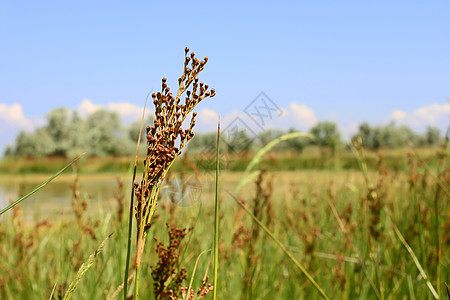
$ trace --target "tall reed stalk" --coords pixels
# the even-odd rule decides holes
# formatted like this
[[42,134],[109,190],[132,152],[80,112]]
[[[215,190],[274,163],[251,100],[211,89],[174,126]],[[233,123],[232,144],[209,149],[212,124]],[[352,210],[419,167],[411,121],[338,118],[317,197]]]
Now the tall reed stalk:
[[[155,120],[153,126],[148,126],[146,130],[147,136],[147,152],[144,162],[144,168],[141,181],[133,183],[134,194],[136,201],[134,208],[137,225],[136,248],[136,273],[134,298],[139,299],[140,270],[147,233],[151,226],[152,218],[157,208],[159,191],[164,178],[175,160],[194,135],[193,130],[197,113],[192,111],[198,103],[206,98],[215,96],[215,91],[202,82],[198,81],[198,76],[208,61],[208,56],[201,61],[195,57],[194,51],[189,54],[189,48],[185,47],[184,73],[178,80],[179,85],[176,95],[172,94],[167,84],[167,79],[163,77],[161,92],[151,94],[155,110]],[[183,130],[183,123],[191,115],[190,126]],[[185,94],[185,102],[181,103],[181,97]],[[126,289],[123,297],[126,299]],[[129,240],[131,234],[129,231]]]
[[220,163],[219,159],[220,129],[220,116],[219,119],[217,137],[216,160],[216,176],[215,197],[215,201],[214,236],[214,282],[213,299],[215,300],[217,296],[218,284],[218,278],[219,256],[219,213],[220,209],[219,204],[219,173]]

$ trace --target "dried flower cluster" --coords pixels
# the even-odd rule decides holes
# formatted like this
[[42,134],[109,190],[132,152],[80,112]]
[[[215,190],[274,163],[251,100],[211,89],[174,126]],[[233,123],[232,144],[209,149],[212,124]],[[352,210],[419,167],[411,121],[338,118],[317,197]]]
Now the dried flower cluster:
[[124,208],[124,197],[125,199],[124,190],[124,184],[120,177],[117,177],[116,182],[117,180],[118,188],[118,192],[117,190],[114,194],[114,198],[116,199],[118,205],[117,214],[117,219],[119,224],[121,224],[123,218]]
[[[195,299],[200,299],[204,297],[210,292],[214,289],[212,285],[206,282],[210,279],[206,276],[202,281],[202,285],[200,287],[197,292],[197,298]],[[194,289],[190,289],[188,295],[188,287],[184,288],[181,288],[181,292],[183,297],[182,299],[191,300],[193,300],[195,295]],[[173,300],[177,300],[175,297]]]
[[[156,207],[156,198],[158,194],[160,186],[168,170],[176,158],[194,135],[193,130],[195,124],[196,112],[192,113],[189,127],[185,129],[182,127],[185,120],[199,102],[206,98],[215,96],[215,89],[209,89],[209,86],[198,80],[197,76],[203,69],[208,60],[207,56],[201,61],[196,58],[193,52],[188,55],[190,49],[186,48],[185,52],[184,71],[182,76],[178,79],[179,87],[176,96],[171,93],[166,78],[162,79],[162,91],[152,95],[155,111],[155,120],[153,126],[147,126],[147,154],[144,163],[144,172],[141,184],[135,183],[135,192],[137,201],[136,210],[136,216],[139,224],[143,224],[145,232],[150,226],[150,221]],[[180,98],[185,93],[185,100],[183,105]]]
[[163,243],[154,238],[158,242],[156,246],[156,252],[159,258],[157,265],[152,268],[152,276],[154,280],[154,293],[156,299],[169,299],[178,298],[180,295],[182,282],[186,279],[186,269],[182,267],[179,267],[178,261],[179,257],[179,249],[182,240],[186,235],[190,229],[183,228],[183,229],[173,227],[166,223],[168,229],[169,239],[169,246],[166,248]]
[[[189,48],[185,48],[184,72],[178,80],[178,91],[174,97],[167,85],[167,79],[163,77],[161,92],[152,94],[153,101],[155,108],[155,119],[153,125],[147,127],[147,150],[141,182],[134,182],[134,195],[136,196],[135,215],[137,223],[136,268],[135,293],[135,299],[139,299],[139,278],[140,268],[147,232],[151,225],[152,218],[156,210],[158,195],[163,181],[168,171],[183,149],[194,136],[193,129],[195,125],[196,112],[193,112],[188,128],[184,128],[183,124],[198,103],[206,98],[215,96],[215,90],[198,80],[198,76],[208,61],[206,56],[201,62],[192,51],[189,55]],[[158,279],[156,282],[163,280],[165,275],[158,268],[155,272]],[[185,94],[185,101],[181,104],[181,98]],[[161,287],[154,288],[160,291]],[[130,241],[127,248],[130,249]],[[167,273],[169,277],[173,273]],[[125,281],[127,276],[125,271]],[[126,280],[124,288],[126,290]],[[171,289],[177,291],[181,289]]]
[[82,198],[79,189],[79,178],[80,177],[76,176],[73,185],[71,185],[72,193],[72,207],[76,217],[77,222],[83,232],[90,236],[94,240],[98,239],[95,231],[99,226],[100,222],[99,220],[92,221],[90,217],[85,214],[88,209],[88,205],[86,201]]

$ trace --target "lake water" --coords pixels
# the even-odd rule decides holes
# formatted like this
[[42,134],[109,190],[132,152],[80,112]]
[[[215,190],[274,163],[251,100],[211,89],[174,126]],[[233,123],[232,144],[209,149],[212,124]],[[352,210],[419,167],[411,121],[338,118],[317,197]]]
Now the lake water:
[[[26,219],[33,218],[43,219],[50,216],[61,215],[73,215],[71,202],[73,194],[72,186],[74,182],[74,176],[62,175],[19,204]],[[120,177],[113,175],[80,175],[79,180],[79,190],[82,198],[88,201],[89,209],[92,210],[107,209],[117,207],[117,201],[115,197],[119,192],[119,187],[117,179],[120,178],[124,184],[124,188],[125,198],[128,199],[130,194],[130,180],[124,176]],[[31,191],[37,186],[48,179],[48,177],[39,175],[31,175],[27,176],[0,176],[0,208],[4,208],[11,202],[16,200],[21,196]],[[184,185],[177,177],[171,180],[170,185],[166,184],[161,190],[161,201],[169,201],[169,198],[179,206],[189,206],[197,202],[200,198],[202,194],[203,188],[193,177],[183,179]]]
[[[71,187],[75,179],[71,176],[62,176],[61,178],[57,178],[53,181],[28,198],[23,201],[20,205],[23,215],[27,219],[32,218],[36,218],[40,219],[57,215],[73,214],[71,204],[72,195],[73,191]],[[114,205],[116,201],[114,195],[119,191],[116,176],[86,177],[80,176],[80,193],[83,198],[88,201],[90,209],[104,209]],[[0,179],[0,207],[3,208],[13,201],[17,200],[21,196],[31,191],[43,182],[48,178],[44,176],[33,176],[12,176],[8,177],[2,176]]]

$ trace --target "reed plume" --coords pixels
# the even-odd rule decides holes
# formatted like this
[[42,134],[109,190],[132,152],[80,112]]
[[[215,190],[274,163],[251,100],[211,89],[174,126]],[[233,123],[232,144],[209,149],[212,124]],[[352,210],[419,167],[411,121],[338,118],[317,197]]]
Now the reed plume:
[[[141,182],[134,182],[135,195],[136,199],[135,212],[137,223],[137,240],[136,267],[137,275],[136,280],[135,299],[138,299],[139,285],[139,270],[147,232],[151,226],[151,221],[156,209],[158,196],[162,182],[173,163],[194,136],[193,130],[197,113],[193,111],[196,105],[201,101],[206,98],[215,96],[215,90],[198,80],[198,76],[208,61],[208,56],[201,61],[195,57],[194,51],[189,54],[189,48],[185,47],[184,72],[178,80],[178,91],[174,96],[167,85],[167,79],[163,77],[161,92],[151,94],[155,108],[155,119],[153,125],[146,128],[147,138],[147,153],[144,162],[144,169]],[[184,121],[190,117],[189,127],[183,128]],[[180,99],[185,94],[184,104]]]

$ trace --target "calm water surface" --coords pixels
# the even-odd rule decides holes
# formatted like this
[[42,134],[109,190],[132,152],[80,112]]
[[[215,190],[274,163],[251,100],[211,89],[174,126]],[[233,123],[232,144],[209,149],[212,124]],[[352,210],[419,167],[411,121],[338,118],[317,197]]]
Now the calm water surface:
[[[57,178],[46,186],[25,200],[20,204],[22,209],[23,215],[27,218],[32,217],[49,216],[59,214],[71,213],[72,186],[74,177],[69,176]],[[112,205],[116,202],[115,195],[119,191],[117,180],[117,176],[112,175],[108,176],[80,176],[80,180],[79,184],[81,196],[88,201],[90,209],[103,209]],[[30,175],[26,176],[4,176],[0,177],[0,208],[4,207],[21,196],[29,192],[46,180],[45,176],[37,176]]]
[[[57,178],[40,190],[19,204],[26,219],[41,219],[56,216],[73,216],[71,201],[73,196],[73,189],[74,177],[65,175]],[[130,182],[127,176],[107,175],[80,175],[79,180],[79,190],[82,198],[87,200],[90,211],[113,209],[117,206],[116,196],[119,192],[118,177],[124,184],[124,188],[125,198],[128,199],[130,191]],[[203,186],[191,176],[183,179],[181,182],[179,178],[171,179],[170,184],[165,184],[161,190],[160,196],[162,201],[170,201],[169,197],[180,206],[189,206],[197,202],[205,191]],[[0,176],[0,208],[4,208],[9,204],[32,190],[50,177],[38,175],[29,175],[25,176]]]

